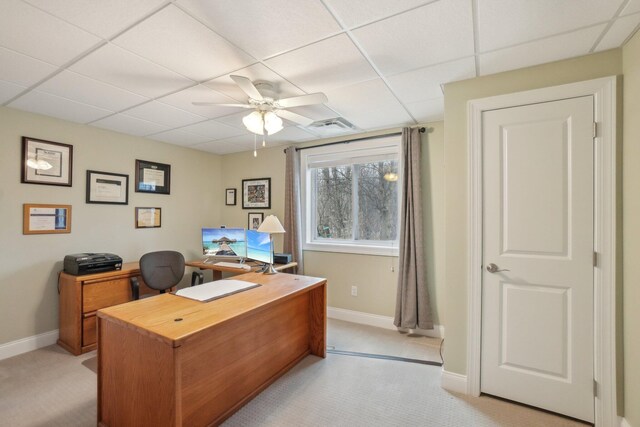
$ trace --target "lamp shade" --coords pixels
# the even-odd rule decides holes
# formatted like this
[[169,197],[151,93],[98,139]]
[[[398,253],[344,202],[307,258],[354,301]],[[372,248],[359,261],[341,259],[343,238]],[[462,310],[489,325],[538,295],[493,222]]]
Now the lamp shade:
[[260,135],[263,135],[264,132],[263,127],[263,119],[262,114],[258,111],[253,111],[253,112],[242,118],[243,123],[250,132]]
[[286,232],[282,225],[278,219],[275,215],[268,215],[257,230],[259,232],[267,233],[272,234],[284,233]]
[[283,129],[283,123],[281,118],[277,116],[274,112],[269,111],[264,114],[264,128],[268,131],[268,135],[272,135],[278,132]]

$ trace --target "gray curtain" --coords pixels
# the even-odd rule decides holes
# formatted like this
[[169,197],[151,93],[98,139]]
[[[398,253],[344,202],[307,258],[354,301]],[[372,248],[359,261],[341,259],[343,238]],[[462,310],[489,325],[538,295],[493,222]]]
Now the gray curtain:
[[285,253],[291,253],[294,261],[298,263],[296,271],[297,274],[304,274],[302,246],[301,214],[300,169],[300,157],[294,146],[286,148],[285,189],[285,204],[284,227],[285,229],[283,249]]
[[419,129],[404,128],[402,132],[402,160],[404,167],[402,184],[401,219],[399,242],[399,259],[398,282],[396,308],[394,322],[397,327],[412,329],[433,329],[432,315],[425,277],[425,267],[423,243],[421,179],[421,139]]

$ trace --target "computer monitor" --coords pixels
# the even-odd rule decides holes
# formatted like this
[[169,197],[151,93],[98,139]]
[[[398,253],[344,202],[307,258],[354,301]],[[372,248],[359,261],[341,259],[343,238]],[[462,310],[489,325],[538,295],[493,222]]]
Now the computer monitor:
[[246,234],[244,228],[202,228],[202,240],[203,254],[209,260],[216,259],[221,261],[228,260],[241,260],[246,257],[247,246],[246,243]]
[[271,246],[270,235],[267,233],[263,233],[252,230],[247,230],[246,237],[247,235],[247,258],[268,264],[273,264],[273,255]]

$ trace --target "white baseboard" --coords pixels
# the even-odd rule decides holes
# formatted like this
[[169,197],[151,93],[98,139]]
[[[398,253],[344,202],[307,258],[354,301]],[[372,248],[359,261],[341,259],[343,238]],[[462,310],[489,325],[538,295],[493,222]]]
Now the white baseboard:
[[452,372],[449,372],[443,369],[441,377],[441,387],[447,390],[458,393],[464,394],[468,394],[467,387],[467,377],[468,376]]
[[327,307],[327,316],[334,319],[383,328],[396,331],[400,329],[401,330],[420,335],[439,338],[444,338],[444,327],[441,325],[434,325],[434,330],[412,329],[408,330],[397,328],[393,323],[394,318],[390,317],[332,307]]
[[621,417],[620,418],[620,427],[632,427],[631,425],[625,418]]
[[0,360],[2,360],[24,353],[57,343],[59,332],[57,329],[52,331],[21,339],[0,345]]

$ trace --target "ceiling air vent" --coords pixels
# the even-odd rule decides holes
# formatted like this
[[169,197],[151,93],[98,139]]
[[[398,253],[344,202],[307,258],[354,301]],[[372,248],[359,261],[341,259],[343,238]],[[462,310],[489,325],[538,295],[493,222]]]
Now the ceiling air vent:
[[307,128],[313,132],[317,133],[323,136],[328,135],[343,134],[357,129],[352,123],[341,117],[312,122]]

